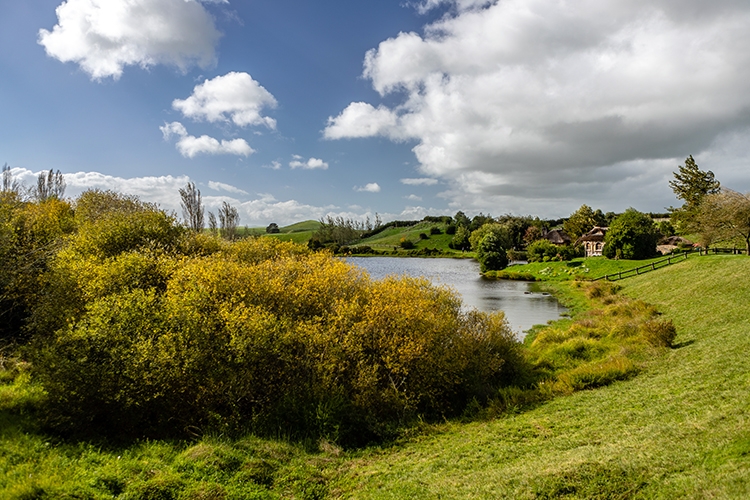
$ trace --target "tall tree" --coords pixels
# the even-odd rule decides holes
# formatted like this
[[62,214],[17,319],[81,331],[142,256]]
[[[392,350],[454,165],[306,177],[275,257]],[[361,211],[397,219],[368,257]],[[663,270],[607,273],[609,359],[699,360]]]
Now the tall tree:
[[595,212],[589,205],[584,204],[575,212],[562,224],[565,231],[571,238],[573,242],[596,226],[601,226],[606,224],[606,219],[599,209]]
[[218,233],[218,226],[216,217],[214,213],[209,211],[208,216],[208,223],[209,229],[212,235],[216,236]]
[[204,227],[204,208],[202,205],[200,190],[197,189],[194,182],[189,182],[184,188],[180,188],[179,191],[181,198],[181,205],[184,221],[189,228],[196,232],[201,232]]
[[55,173],[51,168],[48,173],[42,172],[40,173],[37,179],[37,185],[32,191],[33,197],[38,201],[42,202],[51,198],[62,199],[66,188],[66,183],[63,175],[59,170]]
[[6,163],[2,168],[2,184],[0,192],[5,193],[12,193],[19,194],[21,189],[20,185],[17,181],[13,179],[13,175],[11,171],[11,167]]
[[684,200],[683,206],[678,208],[669,207],[672,223],[682,232],[689,232],[697,229],[697,220],[700,210],[700,205],[705,196],[718,193],[720,189],[720,182],[716,180],[713,172],[700,170],[691,154],[685,161],[685,165],[678,166],[678,172],[673,172],[674,178],[669,184],[678,199]]
[[706,246],[712,242],[732,240],[738,238],[742,239],[745,245],[746,252],[750,255],[750,194],[744,194],[728,189],[723,189],[719,192],[706,195],[701,204],[697,220],[700,230],[702,243]]
[[233,240],[236,237],[237,229],[239,225],[240,217],[237,209],[224,201],[221,208],[219,210],[218,215],[221,233],[223,237],[229,240]]

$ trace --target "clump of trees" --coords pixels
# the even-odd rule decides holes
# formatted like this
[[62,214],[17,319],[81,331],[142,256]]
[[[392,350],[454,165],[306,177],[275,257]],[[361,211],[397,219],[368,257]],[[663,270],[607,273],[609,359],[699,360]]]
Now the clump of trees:
[[656,245],[661,236],[651,217],[632,208],[629,208],[612,222],[606,235],[603,251],[603,255],[608,258],[637,259],[644,259],[652,257],[656,254]]

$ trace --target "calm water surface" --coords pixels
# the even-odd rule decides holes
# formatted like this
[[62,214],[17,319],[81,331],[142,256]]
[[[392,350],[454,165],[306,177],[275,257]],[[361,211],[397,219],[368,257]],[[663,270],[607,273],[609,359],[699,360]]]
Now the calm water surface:
[[423,276],[436,284],[449,286],[455,289],[461,296],[465,306],[488,312],[500,310],[504,311],[512,328],[521,339],[524,332],[536,324],[544,324],[551,320],[557,319],[567,310],[560,305],[554,297],[540,291],[536,284],[522,281],[488,280],[481,277],[479,273],[479,263],[470,259],[440,259],[377,257],[350,257],[346,261],[366,269],[373,278],[378,279],[395,274],[403,274],[416,277]]

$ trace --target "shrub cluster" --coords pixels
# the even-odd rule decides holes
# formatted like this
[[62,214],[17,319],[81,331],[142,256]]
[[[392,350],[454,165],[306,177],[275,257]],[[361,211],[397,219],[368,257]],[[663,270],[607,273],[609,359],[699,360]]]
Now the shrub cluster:
[[429,419],[461,414],[470,401],[488,401],[499,388],[523,378],[526,366],[519,346],[502,315],[463,311],[455,294],[421,279],[391,277],[379,282],[329,254],[268,237],[230,243],[182,229],[168,214],[141,204],[130,210],[101,211],[92,216],[80,210],[77,230],[51,260],[44,276],[45,286],[30,321],[38,336],[28,349],[34,374],[47,390],[47,424],[66,432],[117,432],[130,436],[160,436],[201,431],[252,431],[260,434],[319,437],[353,445],[382,438],[419,416]]
[[546,262],[554,260],[567,261],[574,258],[583,256],[581,248],[570,245],[556,245],[545,239],[541,239],[533,242],[527,246],[526,251],[527,258],[529,262]]

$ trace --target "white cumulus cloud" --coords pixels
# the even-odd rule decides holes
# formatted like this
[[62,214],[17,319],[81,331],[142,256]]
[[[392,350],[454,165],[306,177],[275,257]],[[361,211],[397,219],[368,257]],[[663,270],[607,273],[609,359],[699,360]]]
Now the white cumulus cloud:
[[364,186],[356,186],[355,185],[354,190],[360,192],[366,192],[377,193],[381,191],[381,187],[376,183],[369,183]]
[[215,62],[215,51],[220,35],[214,24],[213,18],[199,2],[194,0],[66,0],[56,8],[57,24],[50,30],[40,29],[37,42],[44,47],[48,55],[64,62],[75,62],[94,79],[112,78],[119,79],[125,66],[134,65],[145,67],[161,64],[173,65],[184,71],[193,64],[206,68]]
[[401,130],[397,114],[384,106],[374,107],[368,103],[356,102],[351,104],[337,117],[328,119],[328,124],[324,131],[324,138],[329,139],[357,138],[381,135],[398,139]]
[[221,140],[205,135],[198,137],[189,135],[185,127],[179,122],[172,122],[160,127],[165,141],[169,141],[174,135],[178,137],[176,147],[183,156],[188,158],[192,158],[200,154],[210,154],[214,155],[223,154],[228,154],[247,157],[255,152],[244,139]]
[[312,157],[304,162],[302,157],[298,155],[293,155],[293,159],[288,165],[293,169],[297,169],[297,168],[310,170],[319,169],[323,170],[327,170],[329,166],[328,163],[323,161],[323,160]]
[[[481,209],[510,210],[523,206],[538,210],[556,204],[556,211],[577,207],[584,200],[602,200],[614,209],[628,208],[627,195],[649,192],[646,208],[656,210],[675,202],[665,180],[688,154],[722,159],[718,149],[736,135],[750,143],[750,13],[750,3],[730,0],[716,2],[656,0],[583,0],[576,2],[551,2],[547,0],[504,0],[496,3],[477,0],[424,0],[423,9],[450,4],[455,8],[419,33],[399,33],[365,54],[363,75],[381,95],[396,105],[354,102],[330,120],[323,134],[328,139],[375,137],[416,141],[414,151],[423,175],[448,181],[450,188],[444,195],[450,200]],[[702,164],[721,178],[721,164]]]
[[248,74],[243,72],[231,72],[225,75],[205,80],[202,84],[195,86],[192,95],[183,100],[177,99],[172,102],[173,108],[182,112],[184,116],[196,120],[205,120],[211,122],[230,122],[242,127],[249,125],[264,125],[271,129],[275,129],[277,123],[273,118],[262,116],[261,111],[265,108],[276,108],[277,102],[273,95],[269,92]]

